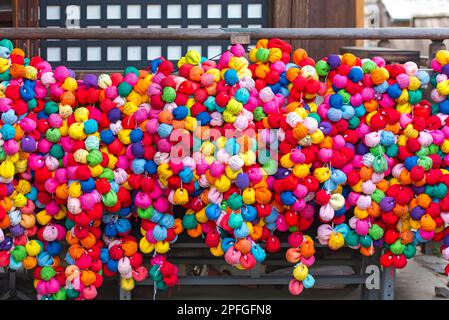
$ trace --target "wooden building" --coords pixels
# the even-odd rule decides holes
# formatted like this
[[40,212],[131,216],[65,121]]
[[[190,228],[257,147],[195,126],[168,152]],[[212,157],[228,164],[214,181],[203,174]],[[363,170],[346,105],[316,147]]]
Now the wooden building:
[[[226,27],[230,28],[291,27],[364,27],[364,0],[76,0],[0,0],[0,26],[62,28],[215,28]],[[145,66],[147,61],[162,55],[174,60],[178,60],[182,53],[189,49],[199,50],[205,57],[214,57],[224,51],[229,43],[225,41],[165,41],[156,43],[149,41],[124,41],[43,40],[39,41],[22,41],[17,43],[29,53],[38,53],[54,65],[65,64],[75,67],[92,68],[118,68],[125,65]],[[307,49],[312,57],[320,57],[325,53],[337,53],[339,48],[346,45],[356,45],[355,41],[323,41],[317,40],[303,41],[292,41],[295,48],[301,47]]]

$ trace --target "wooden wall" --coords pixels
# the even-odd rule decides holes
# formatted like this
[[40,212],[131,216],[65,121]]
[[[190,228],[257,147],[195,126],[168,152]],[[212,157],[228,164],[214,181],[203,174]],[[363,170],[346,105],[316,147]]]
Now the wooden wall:
[[[12,27],[39,27],[38,16],[39,0],[12,0]],[[30,57],[38,54],[38,48],[39,42],[36,40],[15,40],[14,43],[16,47],[22,48],[25,52],[26,56]]]
[[[364,27],[364,0],[272,0],[272,10],[271,15],[272,23],[272,27],[279,28],[318,28],[323,27],[334,28],[357,27]],[[295,48],[305,48],[309,53],[309,55],[315,58],[321,58],[323,54],[332,53],[338,53],[338,49],[342,46],[353,45],[360,45],[361,43],[356,41],[340,40],[327,41],[313,40],[296,40],[291,42]]]

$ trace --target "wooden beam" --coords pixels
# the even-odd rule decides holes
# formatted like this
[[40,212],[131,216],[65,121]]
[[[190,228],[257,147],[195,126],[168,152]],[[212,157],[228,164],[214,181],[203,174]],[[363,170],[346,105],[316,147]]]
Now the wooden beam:
[[76,29],[54,28],[0,28],[0,37],[4,38],[25,40],[28,39],[106,39],[127,40],[131,39],[138,40],[228,40],[235,34],[248,35],[253,39],[258,39],[278,37],[283,39],[294,40],[302,39],[309,40],[338,40],[345,39],[349,40],[366,39],[421,39],[444,40],[449,39],[449,28],[327,28],[226,28],[212,29],[176,28],[159,29],[143,28],[139,29],[119,28],[86,28]]
[[[365,5],[365,1],[363,0],[356,0],[355,7],[355,23],[356,21],[355,27],[360,28],[364,28],[365,26],[365,13],[364,9]],[[362,40],[357,40],[356,42],[356,46],[362,46],[364,45],[364,41]]]

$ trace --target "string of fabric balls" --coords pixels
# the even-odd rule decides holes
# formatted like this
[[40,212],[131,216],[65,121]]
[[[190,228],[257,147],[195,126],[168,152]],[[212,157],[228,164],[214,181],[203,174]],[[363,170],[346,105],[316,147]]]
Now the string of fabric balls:
[[[176,65],[162,57],[152,61],[145,71],[130,66],[121,73],[78,76],[66,66],[53,67],[40,57],[26,57],[23,51],[4,38],[0,46],[0,267],[32,270],[38,300],[95,299],[105,277],[120,276],[122,289],[132,291],[136,283],[150,278],[158,291],[179,285],[178,267],[170,262],[170,249],[182,234],[205,243],[211,254],[240,270],[250,270],[281,249],[281,239],[289,243],[284,258],[293,265],[289,291],[294,295],[314,286],[315,280],[309,270],[314,265],[316,243],[335,251],[347,246],[367,257],[381,251],[380,263],[383,267],[404,268],[420,243],[441,242],[442,256],[449,261],[449,125],[449,51],[439,51],[432,63],[434,73],[432,77],[413,63],[389,64],[382,58],[362,59],[352,54],[329,55],[315,62],[303,49],[293,49],[290,44],[279,39],[261,39],[252,50],[234,44],[215,61],[202,57],[197,51],[188,51]],[[431,86],[431,102],[425,100],[423,90]]]

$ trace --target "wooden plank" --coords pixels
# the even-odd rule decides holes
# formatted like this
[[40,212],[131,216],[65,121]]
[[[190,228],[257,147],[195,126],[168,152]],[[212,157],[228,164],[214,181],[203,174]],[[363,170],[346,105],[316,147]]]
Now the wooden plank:
[[[292,13],[292,21],[291,28],[310,28],[310,20],[314,18],[310,16],[309,9],[312,1],[308,0],[293,0],[291,9]],[[306,39],[297,39],[291,42],[294,48],[308,48],[310,42]]]
[[292,0],[273,0],[272,3],[273,3],[272,10],[272,27],[277,28],[287,28],[292,27],[291,22],[292,24]]
[[[365,1],[363,0],[356,0],[355,7],[355,27],[360,28],[364,28],[365,26],[365,11],[364,13]],[[355,45],[358,46],[362,46],[364,45],[364,41],[362,40],[356,40]]]
[[365,39],[423,39],[444,40],[449,39],[449,28],[373,28],[369,29],[353,28],[232,28],[210,29],[189,29],[185,28],[171,29],[135,29],[95,28],[76,29],[38,28],[0,28],[0,37],[5,37],[16,40],[31,39],[110,39],[123,40],[127,39],[156,40],[204,40],[208,39],[223,40],[229,40],[232,34],[246,34],[250,35],[251,39],[259,39],[276,37],[293,40],[303,39],[308,40],[320,40],[323,47],[322,40],[339,40],[344,39],[348,40]]

